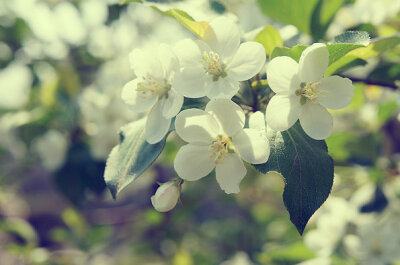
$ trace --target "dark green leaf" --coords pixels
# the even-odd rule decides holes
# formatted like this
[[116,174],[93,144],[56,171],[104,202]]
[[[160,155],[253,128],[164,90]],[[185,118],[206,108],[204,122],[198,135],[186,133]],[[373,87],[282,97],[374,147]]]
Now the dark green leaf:
[[138,177],[153,163],[163,150],[166,140],[166,138],[155,144],[149,144],[145,139],[145,128],[146,118],[127,124],[121,128],[120,137],[121,141],[120,144],[113,148],[107,160],[104,178],[107,186],[110,190],[112,195],[115,199],[117,195],[121,190]]
[[302,234],[307,223],[310,218],[318,208],[322,205],[329,195],[332,187],[334,174],[333,161],[329,155],[325,141],[314,140],[306,135],[298,122],[287,131],[279,132],[268,130],[268,136],[271,147],[271,153],[267,163],[254,166],[263,173],[274,171],[281,173],[285,180],[285,186],[283,196],[283,200],[288,211],[292,222],[296,227],[300,234]]
[[311,27],[311,32],[315,40],[322,39],[325,35],[325,33],[337,12],[346,0],[320,0],[317,5],[312,16]]

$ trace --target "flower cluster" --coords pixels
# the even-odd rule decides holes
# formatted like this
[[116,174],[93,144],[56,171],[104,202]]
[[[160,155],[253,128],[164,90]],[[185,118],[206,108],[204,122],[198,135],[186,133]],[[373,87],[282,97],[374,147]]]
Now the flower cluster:
[[[267,69],[267,78],[272,91],[276,93],[267,105],[265,118],[263,112],[256,112],[250,115],[249,126],[245,129],[245,112],[231,99],[238,93],[241,81],[249,80],[260,72],[265,63],[266,57],[264,47],[256,42],[248,42],[240,43],[240,32],[236,24],[228,18],[221,17],[210,22],[203,39],[186,39],[179,42],[173,47],[161,44],[157,53],[152,54],[136,49],[131,53],[130,61],[137,78],[127,83],[122,92],[122,99],[137,112],[148,112],[145,130],[145,137],[148,143],[154,144],[162,140],[170,130],[172,121],[175,121],[175,130],[178,136],[188,143],[180,148],[175,158],[174,168],[180,178],[190,181],[198,180],[215,170],[217,182],[226,193],[239,193],[239,185],[247,171],[242,160],[252,164],[266,163],[271,149],[266,134],[266,124],[275,131],[283,131],[289,129],[298,119],[305,132],[314,139],[323,139],[329,136],[332,131],[332,118],[326,108],[338,109],[348,105],[353,94],[353,87],[350,80],[337,76],[323,77],[329,63],[329,53],[326,45],[317,43],[307,48],[303,53],[298,63],[289,57],[277,57],[270,62]],[[185,98],[201,98],[206,97],[210,100],[204,110],[195,108],[181,111]],[[177,201],[174,196],[180,193],[174,192],[173,207]]]

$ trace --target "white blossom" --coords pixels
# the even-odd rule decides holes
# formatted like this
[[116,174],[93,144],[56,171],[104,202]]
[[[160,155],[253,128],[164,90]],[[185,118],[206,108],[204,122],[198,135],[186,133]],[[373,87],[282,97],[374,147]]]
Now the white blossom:
[[260,71],[265,62],[265,50],[261,44],[254,42],[247,42],[240,44],[240,34],[238,26],[230,19],[224,17],[220,17],[215,19],[210,23],[203,40],[196,40],[186,39],[179,42],[175,48],[181,64],[181,72],[176,78],[176,89],[182,93],[185,97],[196,98],[207,96],[211,99],[224,98],[229,99],[233,97],[239,89],[239,81],[249,80]]
[[157,211],[161,212],[165,212],[169,211],[173,209],[177,203],[180,196],[181,186],[182,181],[171,181],[164,183],[160,184],[160,186],[157,190],[155,194],[151,197],[151,201],[153,206]]
[[139,112],[145,112],[150,109],[146,122],[145,133],[146,140],[152,144],[159,142],[167,133],[170,127],[171,119],[179,113],[183,103],[183,96],[174,89],[173,82],[175,72],[179,69],[179,62],[177,57],[167,45],[163,44],[159,46],[158,54],[158,58],[139,49],[135,49],[130,55],[131,65],[135,72],[137,78],[127,83],[122,90],[122,98],[127,104],[131,105],[134,111]]
[[216,176],[218,182],[221,188],[227,193],[238,193],[240,183],[247,171],[241,159],[253,164],[258,164],[265,163],[268,159],[270,151],[269,143],[267,139],[259,130],[251,128],[243,129],[245,121],[245,115],[242,109],[232,101],[227,99],[211,100],[206,106],[205,111],[198,109],[191,109],[185,110],[178,114],[175,123],[176,133],[188,144],[180,148],[175,158],[174,167],[178,175],[183,179],[190,181],[197,180],[207,175],[215,168]]
[[32,145],[35,152],[36,151],[40,158],[43,166],[50,171],[54,171],[58,169],[63,165],[66,158],[68,147],[68,140],[65,135],[55,130],[49,130],[48,132],[33,141]]
[[353,96],[353,86],[351,80],[337,76],[332,76],[324,77],[329,61],[329,53],[325,44],[315,43],[303,51],[299,63],[287,56],[282,56],[274,58],[269,64],[267,70],[267,77],[270,87],[276,94],[272,98],[267,107],[266,114],[266,119],[268,126],[277,131],[283,131],[288,129],[299,119],[302,127],[307,134],[311,137],[318,140],[327,138],[331,133],[333,129],[333,124],[332,117],[326,108],[335,109],[343,108],[350,104],[350,100]]

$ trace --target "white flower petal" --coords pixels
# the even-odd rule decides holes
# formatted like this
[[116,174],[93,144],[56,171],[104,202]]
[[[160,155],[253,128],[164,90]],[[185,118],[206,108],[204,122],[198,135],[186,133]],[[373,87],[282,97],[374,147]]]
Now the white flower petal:
[[296,90],[300,88],[300,81],[298,77],[298,63],[290,57],[283,56],[273,58],[269,63],[267,67],[267,77],[268,83],[271,88],[275,93],[284,94],[294,94]]
[[161,212],[165,212],[169,211],[173,209],[177,203],[180,195],[180,187],[175,181],[172,181],[161,184],[160,186],[157,190],[155,194],[151,197],[151,201],[153,206],[157,211]]
[[226,70],[229,77],[235,80],[240,81],[248,80],[257,74],[261,69],[265,63],[266,57],[265,50],[263,46],[259,43],[255,42],[246,42],[241,44],[237,52],[229,63]]
[[197,180],[207,175],[214,169],[215,165],[214,161],[210,157],[211,154],[209,150],[207,145],[203,146],[199,145],[187,144],[179,149],[176,155],[174,162],[174,167],[179,177],[185,180],[192,181]]
[[343,108],[350,104],[350,100],[354,95],[354,87],[351,80],[347,78],[343,78],[338,76],[331,76],[323,78],[320,82],[320,86],[318,87],[322,93],[318,95],[318,100],[320,104],[327,108],[334,109],[338,109]]
[[232,80],[229,78],[221,78],[220,77],[218,81],[213,81],[210,76],[209,76],[205,84],[203,82],[203,86],[205,87],[206,96],[211,99],[231,99],[238,91],[240,87],[238,81]]
[[137,90],[137,85],[140,81],[139,79],[135,79],[130,81],[123,87],[121,94],[121,97],[126,104],[131,105],[132,109],[137,112],[144,112],[150,109],[154,104],[157,100],[157,97],[155,96],[144,98],[142,98]]
[[299,63],[299,77],[302,82],[316,82],[322,79],[328,67],[329,61],[329,52],[325,44],[319,43],[315,43],[304,50],[301,56]]
[[184,96],[190,98],[198,98],[206,96],[206,92],[205,85],[209,78],[201,66],[194,66],[190,67],[185,67],[180,73],[176,73],[174,79],[172,86],[180,93]]
[[159,59],[157,59],[155,55],[141,49],[134,49],[129,55],[130,64],[132,69],[134,70],[135,74],[138,78],[145,77],[152,77],[158,80],[163,80],[164,76],[164,69],[163,69]]
[[241,158],[249,163],[254,164],[259,164],[264,163],[268,160],[270,152],[270,147],[269,142],[265,134],[260,132],[259,130],[253,129],[245,129],[233,136],[232,141],[234,146],[237,152]]
[[327,138],[332,133],[333,127],[333,122],[332,117],[328,111],[324,107],[319,104],[316,104],[308,100],[306,104],[303,105],[299,117],[301,126],[306,133],[308,135],[312,138],[317,140],[321,140]]
[[300,97],[295,95],[289,96],[277,94],[277,95],[273,96],[267,106],[266,113],[266,121],[268,126],[272,129],[276,131],[284,131],[290,128],[298,119],[300,112],[301,108],[300,101]]
[[[173,49],[174,52],[177,56],[179,60],[181,68],[182,67],[187,67],[191,66],[200,65],[201,63],[202,53],[197,42],[191,39],[185,39],[176,43]],[[202,46],[206,45],[205,42]]]
[[227,194],[234,193],[238,193],[240,190],[239,185],[241,181],[244,177],[246,175],[247,171],[240,157],[236,154],[228,154],[223,157],[223,161],[216,165],[216,177],[217,181],[223,191],[224,190]]
[[209,25],[212,30],[208,30],[203,38],[211,48],[213,50],[218,53],[221,58],[227,58],[234,55],[239,47],[240,41],[240,35],[239,28],[234,21],[228,18],[224,17],[219,17],[211,21]]
[[175,129],[177,134],[185,141],[191,143],[203,144],[208,145],[212,143],[216,138],[220,130],[220,126],[213,116],[207,112],[199,109],[189,109],[181,112],[176,116],[175,125]]
[[265,116],[261,111],[257,111],[250,116],[249,121],[249,128],[258,130],[259,131],[265,132],[266,128],[266,123]]
[[239,132],[244,127],[245,119],[245,115],[241,107],[236,104],[232,101],[227,99],[220,99],[216,100],[211,100],[206,106],[205,111],[208,112],[214,116],[221,126],[224,133],[228,136],[232,136]]
[[171,118],[177,115],[181,109],[184,99],[182,95],[177,92],[173,89],[171,89],[168,94],[168,98],[163,99],[165,102],[163,106],[163,110],[162,112],[164,117],[167,118]]
[[179,71],[179,62],[178,58],[173,52],[170,46],[169,46],[165,44],[160,44],[158,52],[159,52],[159,56],[161,64],[164,70],[164,77],[169,78],[174,72]]
[[147,118],[145,130],[145,137],[148,143],[153,144],[154,144],[162,140],[168,132],[170,127],[171,119],[172,118],[166,118],[162,115],[162,111],[164,106],[164,101],[158,101],[154,106],[149,113]]

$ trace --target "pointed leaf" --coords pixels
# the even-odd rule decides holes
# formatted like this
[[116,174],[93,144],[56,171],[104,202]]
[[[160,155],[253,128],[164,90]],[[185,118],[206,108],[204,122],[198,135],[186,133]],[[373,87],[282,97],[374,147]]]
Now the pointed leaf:
[[329,195],[332,187],[334,174],[333,161],[327,151],[327,146],[325,142],[312,139],[305,134],[298,122],[287,131],[279,132],[268,130],[267,135],[271,145],[271,151],[269,159],[266,164],[254,165],[257,169],[263,173],[271,171],[275,171],[283,175],[285,182],[285,186],[283,196],[283,200],[288,211],[292,222],[296,227],[300,234],[302,234],[307,223],[310,218],[318,208],[322,205]]
[[163,150],[166,141],[166,137],[158,143],[154,144],[149,144],[145,139],[145,130],[146,118],[130,123],[122,127],[120,133],[120,144],[114,147],[108,157],[105,170],[104,177],[107,187],[109,188],[114,199],[121,190],[138,177],[153,163]]
[[346,69],[348,65],[355,65],[355,62],[363,62],[369,58],[377,56],[382,53],[395,47],[400,44],[400,33],[384,38],[380,38],[372,40],[368,46],[355,49],[345,55],[330,65],[328,68],[326,75],[331,75],[342,71]]
[[198,37],[203,38],[209,26],[209,24],[208,23],[203,21],[199,22],[195,21],[190,15],[183,11],[178,9],[171,9],[164,11],[160,9],[157,5],[150,5],[152,8],[163,14],[176,19],[179,22],[193,33],[198,36]]

